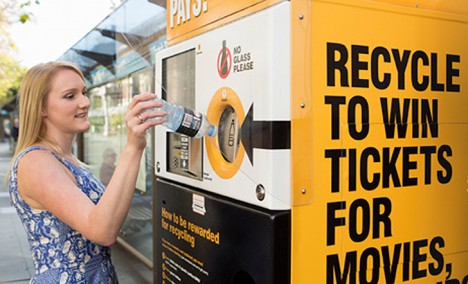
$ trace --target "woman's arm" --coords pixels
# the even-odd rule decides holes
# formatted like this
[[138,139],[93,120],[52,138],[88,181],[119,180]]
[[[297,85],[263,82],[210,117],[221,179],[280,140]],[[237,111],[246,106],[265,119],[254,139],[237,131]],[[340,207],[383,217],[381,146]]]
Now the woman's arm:
[[[96,206],[77,186],[74,177],[60,162],[47,151],[31,151],[21,159],[18,168],[18,187],[21,195],[30,206],[37,209],[47,210],[94,242],[103,245],[108,246],[114,243],[130,207],[143,152],[147,144],[145,136],[147,129],[163,122],[165,120],[147,120],[147,118],[160,117],[166,113],[157,111],[143,111],[162,106],[159,102],[152,100],[156,96],[152,94],[142,94],[134,97],[125,115],[125,119],[127,127],[127,143],[121,154],[113,176],[99,202]],[[144,123],[136,116],[140,114],[145,119]]]

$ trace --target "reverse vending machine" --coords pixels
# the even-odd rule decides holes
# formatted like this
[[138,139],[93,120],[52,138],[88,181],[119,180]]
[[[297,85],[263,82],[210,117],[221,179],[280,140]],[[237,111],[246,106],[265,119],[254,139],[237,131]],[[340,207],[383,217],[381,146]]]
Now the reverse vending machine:
[[210,121],[218,127],[218,136],[196,139],[176,133],[171,133],[161,127],[156,128],[155,144],[157,176],[155,214],[156,284],[180,279],[181,283],[284,283],[289,280],[290,252],[291,167],[290,154],[290,64],[288,39],[290,35],[289,21],[290,5],[284,2],[228,24],[222,28],[211,30],[172,46],[157,55],[156,75],[157,87],[162,97],[168,101],[205,113]]
[[230,283],[235,284],[296,283],[468,283],[468,167],[466,161],[468,146],[468,60],[468,52],[464,40],[468,32],[468,11],[462,2],[375,0],[319,0],[297,1],[267,0],[224,1],[220,0],[167,0],[167,48],[156,55],[156,93],[167,101],[204,113],[219,130],[216,136],[196,139],[156,126],[154,141],[156,186],[153,196],[154,216],[154,283]]

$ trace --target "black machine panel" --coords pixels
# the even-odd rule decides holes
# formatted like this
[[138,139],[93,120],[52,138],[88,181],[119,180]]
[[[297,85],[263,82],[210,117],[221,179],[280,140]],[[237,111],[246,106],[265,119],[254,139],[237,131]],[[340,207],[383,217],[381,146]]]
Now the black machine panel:
[[291,216],[290,211],[271,211],[239,203],[226,198],[196,190],[163,180],[158,179],[154,196],[154,238],[155,283],[203,283],[258,284],[272,283],[283,284],[290,282],[290,252]]

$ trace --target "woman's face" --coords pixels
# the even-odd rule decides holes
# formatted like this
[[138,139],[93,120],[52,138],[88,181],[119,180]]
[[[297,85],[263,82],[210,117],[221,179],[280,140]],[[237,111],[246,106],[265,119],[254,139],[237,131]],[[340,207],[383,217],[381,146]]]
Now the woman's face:
[[74,71],[66,69],[62,69],[57,72],[52,79],[51,84],[51,90],[48,95],[47,102],[43,111],[43,115],[44,123],[46,123],[48,131],[52,131],[57,130],[62,132],[74,134],[78,132],[82,132],[88,130],[90,126],[88,119],[88,111],[90,104],[88,97],[86,95],[86,87],[84,82],[80,76]]

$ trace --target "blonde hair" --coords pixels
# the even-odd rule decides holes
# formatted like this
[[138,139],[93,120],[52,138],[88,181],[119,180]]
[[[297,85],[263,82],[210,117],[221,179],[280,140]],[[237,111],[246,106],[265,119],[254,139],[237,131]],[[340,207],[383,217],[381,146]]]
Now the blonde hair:
[[47,102],[48,96],[52,88],[52,81],[57,72],[61,70],[71,70],[75,72],[84,80],[84,76],[81,70],[75,64],[68,62],[62,62],[58,61],[39,64],[29,69],[24,78],[20,87],[18,95],[19,118],[20,124],[17,146],[12,161],[14,161],[17,155],[27,148],[37,143],[46,144],[53,151],[60,155],[63,153],[55,141],[46,136],[46,126],[43,122],[41,114]]

